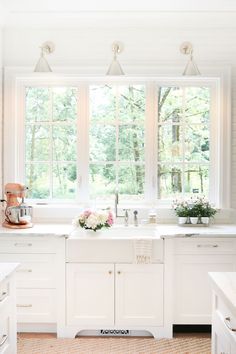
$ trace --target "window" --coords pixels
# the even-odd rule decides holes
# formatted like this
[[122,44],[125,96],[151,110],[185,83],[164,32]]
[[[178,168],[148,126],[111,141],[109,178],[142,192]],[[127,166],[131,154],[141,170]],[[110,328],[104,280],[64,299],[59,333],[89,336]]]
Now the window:
[[114,195],[115,191],[119,192],[120,198],[126,199],[144,199],[144,193],[145,169],[144,161],[145,143],[144,133],[145,111],[145,85],[91,85],[90,90],[90,130],[89,134],[90,144],[90,148],[89,179],[90,177],[89,190],[91,199],[98,198],[109,198],[111,194]]
[[55,88],[31,87],[26,87],[25,96],[26,106],[25,113],[25,182],[29,189],[28,197],[39,199],[76,199],[77,158],[76,146],[77,138],[77,89],[72,87],[68,88],[59,87]]
[[158,153],[158,191],[157,198],[166,199],[182,196],[188,197],[195,194],[208,196],[209,192],[210,145],[210,89],[206,87],[160,87],[158,91],[158,129],[157,133]]
[[[161,78],[109,80],[111,81],[60,77],[49,79],[24,77],[17,79],[15,87],[12,83],[12,98],[6,101],[5,109],[10,118],[5,121],[5,135],[11,137],[13,131],[16,139],[9,145],[5,139],[5,159],[4,180],[22,181],[30,187],[30,198],[41,203],[55,202],[86,203],[93,201],[97,204],[103,201],[108,206],[114,201],[114,193],[118,191],[121,201],[132,203],[143,202],[169,205],[175,197],[195,195],[209,195],[210,200],[221,206],[229,192],[230,161],[228,157],[229,143],[225,138],[230,131],[230,119],[225,111],[227,106],[223,104],[222,88],[218,78]],[[17,98],[14,102],[14,91]]]

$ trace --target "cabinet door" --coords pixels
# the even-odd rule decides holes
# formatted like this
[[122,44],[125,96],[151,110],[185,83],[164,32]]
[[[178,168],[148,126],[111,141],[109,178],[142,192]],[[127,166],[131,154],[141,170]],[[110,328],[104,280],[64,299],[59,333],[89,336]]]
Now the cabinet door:
[[174,290],[173,294],[174,324],[211,324],[212,302],[212,297],[209,277],[207,272],[220,272],[235,271],[235,255],[180,255],[175,257],[174,270]]
[[115,296],[116,302],[115,321],[117,325],[142,325],[159,326],[163,325],[163,264],[118,264],[116,267],[116,291]]
[[67,325],[114,325],[114,264],[80,264],[72,263],[66,265],[67,279]]

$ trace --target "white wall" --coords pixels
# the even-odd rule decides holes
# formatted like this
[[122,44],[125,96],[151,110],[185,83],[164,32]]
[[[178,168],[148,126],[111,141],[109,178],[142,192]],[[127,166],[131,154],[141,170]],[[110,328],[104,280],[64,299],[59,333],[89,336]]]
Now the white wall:
[[[162,20],[156,23],[153,18],[143,24],[140,17],[131,23],[126,19],[121,27],[117,21],[112,27],[110,20],[106,22],[90,21],[90,26],[75,25],[73,19],[70,26],[58,25],[53,28],[36,26],[29,28],[9,27],[4,30],[3,39],[3,65],[7,67],[29,67],[33,69],[39,56],[39,47],[44,41],[51,40],[56,44],[56,50],[48,59],[52,67],[80,67],[82,74],[94,74],[103,75],[106,71],[111,58],[111,44],[115,39],[124,42],[125,48],[119,59],[126,73],[131,74],[137,73],[141,75],[150,74],[159,74],[158,65],[164,63],[170,66],[169,74],[181,74],[186,62],[186,57],[179,52],[179,45],[186,40],[191,41],[194,46],[194,57],[203,75],[209,75],[207,66],[228,65],[233,67],[232,84],[232,100],[233,104],[232,119],[232,207],[236,209],[236,43],[236,31],[234,22],[228,28],[225,22],[221,22],[219,17],[216,22],[212,22],[212,14],[202,14],[201,27],[198,22],[199,18],[193,17],[192,26],[189,17],[182,26],[179,18],[168,25]],[[227,14],[229,21],[233,21],[231,15]]]

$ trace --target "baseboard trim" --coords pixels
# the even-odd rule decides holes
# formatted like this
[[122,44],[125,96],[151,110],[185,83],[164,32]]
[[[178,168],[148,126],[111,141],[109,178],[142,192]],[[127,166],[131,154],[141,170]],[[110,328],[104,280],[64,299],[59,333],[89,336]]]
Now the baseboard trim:
[[173,332],[176,333],[211,333],[211,325],[193,325],[185,324],[187,325],[180,324],[182,325],[173,325]]

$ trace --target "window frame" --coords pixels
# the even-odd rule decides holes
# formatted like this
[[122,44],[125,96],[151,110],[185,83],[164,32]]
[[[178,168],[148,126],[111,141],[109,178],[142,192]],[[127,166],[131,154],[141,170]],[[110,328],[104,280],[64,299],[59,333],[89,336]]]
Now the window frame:
[[157,195],[157,174],[152,166],[154,165],[153,161],[157,162],[157,128],[158,124],[157,119],[149,120],[149,116],[157,115],[157,91],[156,86],[176,86],[180,83],[186,86],[212,86],[211,115],[214,119],[210,122],[210,134],[211,138],[210,149],[210,189],[209,198],[217,207],[230,208],[230,192],[231,172],[230,168],[231,160],[230,152],[231,146],[231,138],[230,83],[230,68],[222,68],[218,74],[211,77],[158,77],[154,76],[142,77],[109,78],[105,77],[84,77],[69,74],[37,75],[30,73],[23,73],[13,69],[5,69],[4,110],[4,183],[11,181],[23,182],[24,150],[24,124],[22,124],[24,117],[24,88],[28,86],[76,86],[79,90],[80,99],[85,103],[78,106],[78,115],[82,118],[80,128],[84,133],[78,137],[78,169],[82,173],[78,175],[79,191],[78,200],[72,201],[53,200],[50,204],[64,203],[75,204],[85,204],[89,202],[87,198],[88,188],[89,144],[85,144],[89,130],[89,107],[88,84],[114,83],[147,84],[146,88],[147,96],[145,130],[150,133],[145,135],[145,199],[141,205],[155,205],[166,208],[170,206],[169,202],[160,201],[157,205],[157,199],[152,197]]

